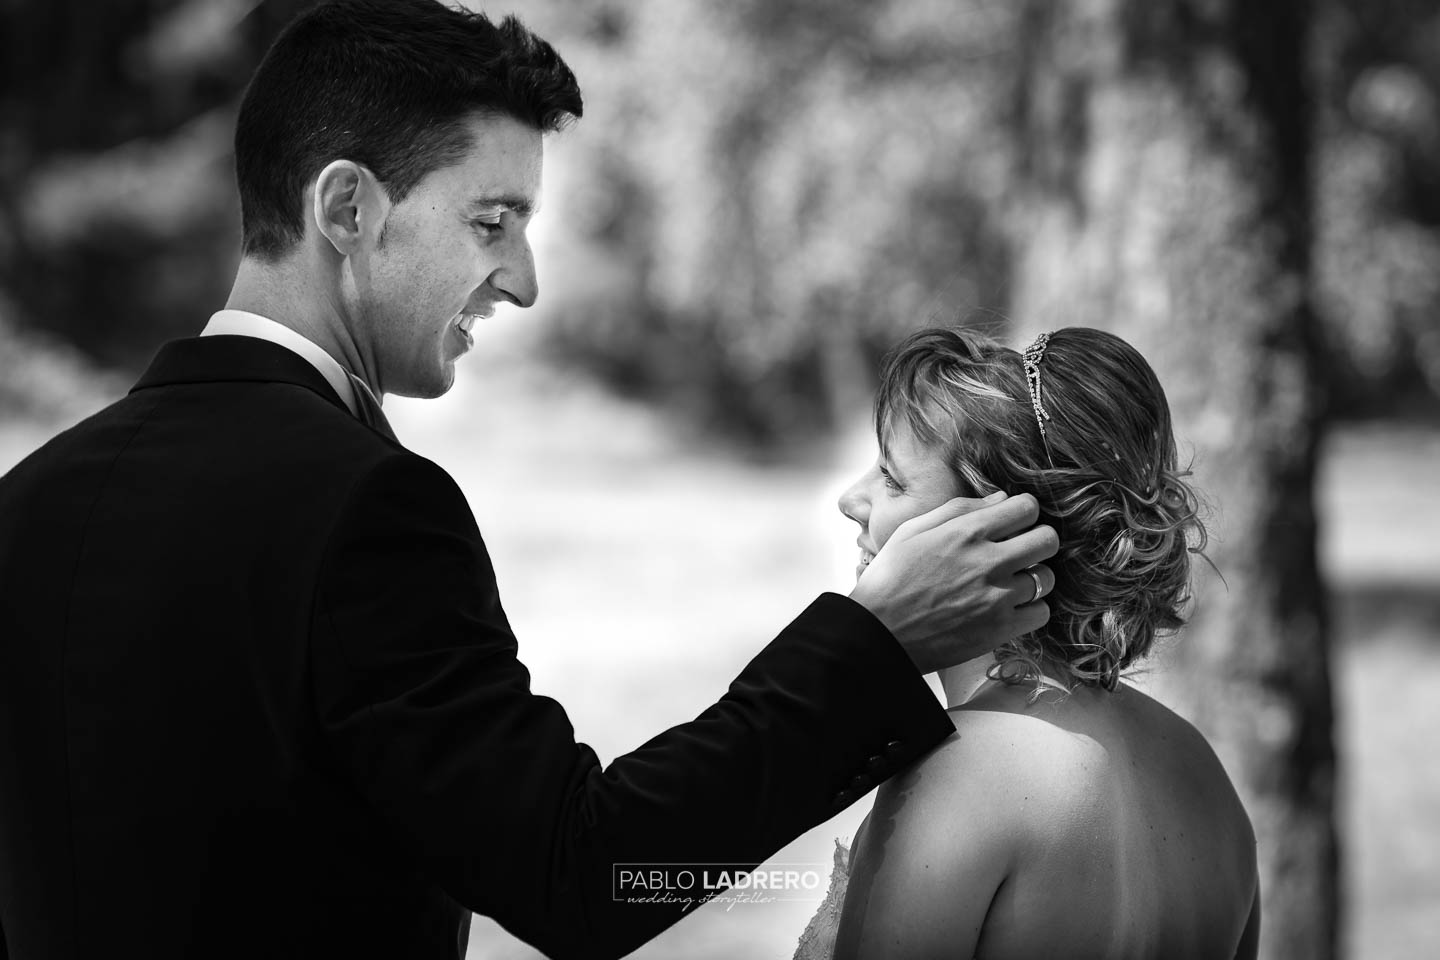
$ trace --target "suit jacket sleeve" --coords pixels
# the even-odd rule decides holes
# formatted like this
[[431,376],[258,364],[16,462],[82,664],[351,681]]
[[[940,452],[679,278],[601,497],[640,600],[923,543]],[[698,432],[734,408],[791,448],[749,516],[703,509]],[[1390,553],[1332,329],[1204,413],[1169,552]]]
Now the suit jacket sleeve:
[[336,523],[320,569],[313,617],[311,658],[316,709],[323,734],[356,787],[454,898],[553,956],[617,956],[628,952],[683,916],[682,906],[614,900],[612,869],[623,863],[725,863],[753,867],[801,832],[831,816],[954,731],[943,711],[894,638],[864,608],[841,596],[824,594],[755,657],[720,700],[693,720],[663,733],[603,769],[591,748],[579,743],[561,705],[534,693],[498,598],[493,569],[467,503],[449,476],[424,458],[396,453],[358,481]]

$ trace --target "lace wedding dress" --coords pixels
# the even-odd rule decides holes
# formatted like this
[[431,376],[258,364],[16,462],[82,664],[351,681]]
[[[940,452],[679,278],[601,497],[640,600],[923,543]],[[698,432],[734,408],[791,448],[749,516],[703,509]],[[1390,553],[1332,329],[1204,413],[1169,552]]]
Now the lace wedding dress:
[[841,912],[849,877],[848,869],[849,849],[837,839],[830,884],[825,898],[801,935],[793,960],[832,960]]

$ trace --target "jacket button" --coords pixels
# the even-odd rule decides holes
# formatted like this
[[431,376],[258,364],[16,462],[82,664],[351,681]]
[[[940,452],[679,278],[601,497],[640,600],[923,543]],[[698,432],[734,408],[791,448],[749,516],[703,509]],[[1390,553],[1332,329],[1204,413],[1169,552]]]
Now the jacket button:
[[870,790],[875,786],[874,780],[864,775],[856,775],[849,784],[848,789],[858,795],[864,794]]
[[884,748],[885,757],[893,763],[900,763],[903,759],[903,744],[899,741],[890,741]]
[[867,762],[866,767],[867,773],[872,777],[878,780],[885,778],[889,773],[891,769],[889,763],[881,756],[877,755],[871,757]]
[[834,798],[834,805],[837,809],[846,807],[857,799],[857,795],[846,789],[838,792]]

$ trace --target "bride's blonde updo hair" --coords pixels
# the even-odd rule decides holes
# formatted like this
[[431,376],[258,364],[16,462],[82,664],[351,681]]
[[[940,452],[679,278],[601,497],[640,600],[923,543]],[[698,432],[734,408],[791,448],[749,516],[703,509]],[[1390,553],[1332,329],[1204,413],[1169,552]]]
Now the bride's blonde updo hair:
[[1072,690],[1077,684],[1115,690],[1122,671],[1149,651],[1157,635],[1181,627],[1188,598],[1190,557],[1207,543],[1195,494],[1177,467],[1177,454],[1166,395],[1146,360],[1123,339],[1099,330],[1072,326],[1051,333],[1038,364],[1038,398],[1032,396],[1021,354],[986,336],[964,329],[927,329],[910,336],[886,358],[875,406],[876,432],[883,450],[895,425],[905,423],[921,444],[941,448],[963,496],[982,497],[997,490],[1035,495],[1043,519],[1060,533],[1060,553],[1046,563],[1056,574],[1055,590],[1045,598],[1053,613],[1046,627],[1001,646],[988,675],[1006,682]]

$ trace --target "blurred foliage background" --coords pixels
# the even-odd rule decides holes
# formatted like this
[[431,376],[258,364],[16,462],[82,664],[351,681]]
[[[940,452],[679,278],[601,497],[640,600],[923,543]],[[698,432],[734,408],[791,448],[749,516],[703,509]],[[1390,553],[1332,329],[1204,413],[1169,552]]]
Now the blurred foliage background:
[[[486,12],[517,12],[561,50],[582,80],[587,116],[556,142],[546,201],[540,346],[550,359],[751,458],[794,462],[864,415],[880,354],[910,328],[965,321],[1010,338],[1074,321],[1113,327],[1137,342],[1159,369],[1231,522],[1220,559],[1233,588],[1203,623],[1190,666],[1223,687],[1229,715],[1192,711],[1237,774],[1261,828],[1267,880],[1267,955],[1332,956],[1340,939],[1327,585],[1314,569],[1318,528],[1313,483],[1326,438],[1350,424],[1434,429],[1440,409],[1440,6],[1420,0],[1277,0],[1261,12],[1238,0],[874,0],[624,0],[518,0]],[[229,290],[240,235],[229,148],[238,96],[270,38],[307,0],[12,0],[0,6],[0,416],[64,423],[122,389],[163,340],[194,333]],[[1432,570],[1411,591],[1433,592]]]
[[[513,5],[560,47],[582,78],[588,116],[567,138],[582,170],[551,203],[563,210],[565,254],[551,269],[555,350],[625,390],[666,399],[714,428],[762,443],[805,437],[851,412],[856,389],[897,334],[925,320],[977,319],[1004,330],[1015,242],[1003,225],[1009,197],[1030,156],[1014,123],[1038,3],[974,0],[831,1],[528,0]],[[165,338],[186,334],[227,289],[235,259],[238,213],[228,153],[237,97],[269,39],[307,0],[112,0],[102,5],[14,0],[0,8],[0,288],[6,329],[42,332],[103,364],[135,370]],[[1440,10],[1422,0],[1326,0],[1312,8],[1310,97],[1315,103],[1313,234],[1315,292],[1338,417],[1433,416],[1440,389],[1440,114]]]

